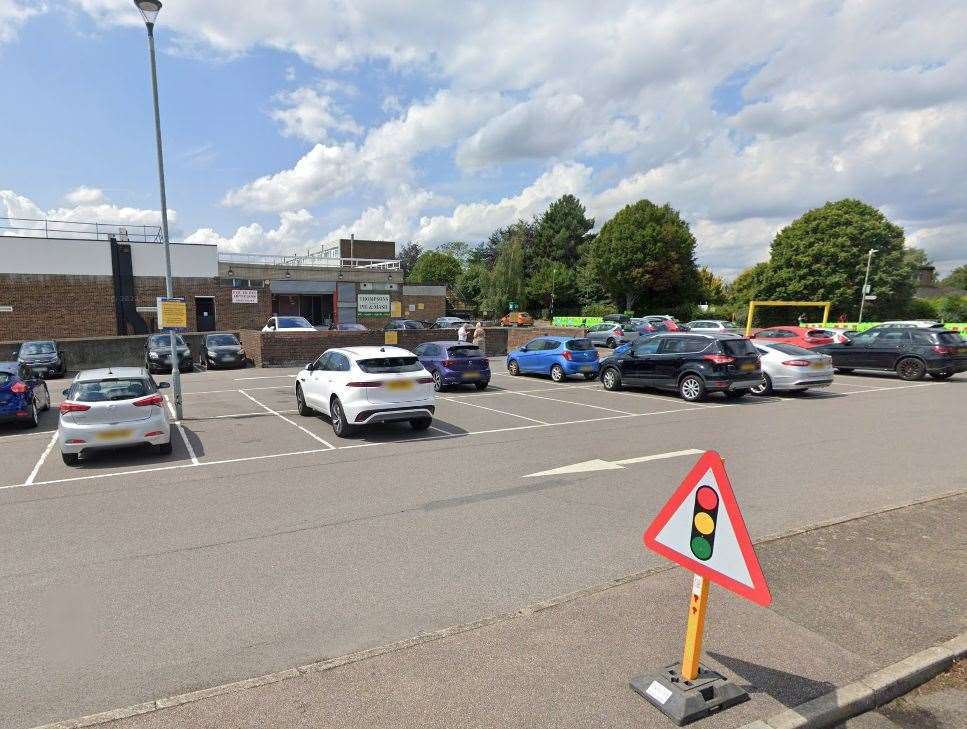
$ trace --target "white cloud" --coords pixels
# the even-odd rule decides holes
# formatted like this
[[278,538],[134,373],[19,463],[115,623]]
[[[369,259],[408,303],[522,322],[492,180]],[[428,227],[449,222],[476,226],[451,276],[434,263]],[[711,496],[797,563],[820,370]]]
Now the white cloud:
[[270,116],[281,125],[283,136],[295,136],[310,142],[322,142],[327,140],[333,130],[357,136],[363,129],[335,103],[332,97],[320,93],[314,88],[302,87],[292,91],[282,92],[276,95],[275,101],[280,105],[270,111]]
[[219,234],[211,228],[200,228],[185,238],[186,243],[216,244],[220,249],[235,252],[289,253],[309,248],[319,248],[319,242],[311,235],[316,225],[313,216],[305,210],[281,212],[279,224],[276,228],[267,230],[258,222],[239,227],[232,236],[226,237]]
[[39,0],[0,0],[0,43],[10,42],[16,39],[19,30],[30,18],[47,12],[47,3]]
[[84,205],[100,204],[106,202],[103,190],[82,185],[67,193],[64,198],[67,203],[77,206]]
[[[161,221],[160,211],[118,205],[107,200],[99,189],[82,186],[64,196],[69,205],[45,210],[28,197],[18,194],[11,190],[0,190],[0,210],[5,210],[4,217],[27,219],[47,219],[75,225],[60,225],[69,232],[64,234],[71,237],[94,229],[90,226],[83,226],[79,223],[96,223],[131,226],[159,226]],[[174,225],[178,218],[176,211],[168,209],[169,224]],[[27,227],[32,227],[37,224],[29,225],[23,223]],[[21,232],[30,236],[30,232]]]

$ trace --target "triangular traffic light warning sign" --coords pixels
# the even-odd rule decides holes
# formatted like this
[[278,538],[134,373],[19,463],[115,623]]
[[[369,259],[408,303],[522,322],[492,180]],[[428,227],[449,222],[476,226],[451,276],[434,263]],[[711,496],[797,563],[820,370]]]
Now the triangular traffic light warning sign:
[[771,597],[721,458],[715,451],[707,451],[701,457],[644,533],[643,540],[646,547],[690,570],[764,607],[771,603]]

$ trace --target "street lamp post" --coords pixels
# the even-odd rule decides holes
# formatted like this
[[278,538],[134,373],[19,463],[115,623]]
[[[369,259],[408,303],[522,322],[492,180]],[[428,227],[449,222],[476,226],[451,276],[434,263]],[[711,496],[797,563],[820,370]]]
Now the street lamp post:
[[858,319],[858,323],[862,323],[863,317],[864,306],[867,294],[868,283],[872,258],[877,251],[877,249],[870,248],[868,252],[868,257],[866,269],[863,286],[861,292],[861,299]]
[[[133,0],[143,18],[147,29],[152,86],[160,194],[162,230],[165,259],[165,282],[167,298],[173,298],[173,290],[164,170],[155,51],[153,30],[156,18],[163,4],[158,0]],[[174,331],[170,331],[172,385],[174,400],[175,418],[180,421],[183,417],[179,362],[177,351],[177,337]]]

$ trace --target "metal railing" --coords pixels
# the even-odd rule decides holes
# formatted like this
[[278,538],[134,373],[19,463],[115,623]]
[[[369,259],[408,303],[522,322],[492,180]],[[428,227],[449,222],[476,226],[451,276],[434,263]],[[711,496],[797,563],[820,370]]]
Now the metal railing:
[[338,257],[338,249],[327,249],[333,251],[333,255],[320,253],[304,255],[280,255],[219,252],[218,257],[219,262],[232,264],[262,266],[302,268],[306,267],[329,268],[346,268],[384,270],[400,270],[400,261],[395,259],[346,258]]
[[70,238],[93,240],[107,240],[111,235],[120,241],[161,243],[161,226],[123,224],[58,220],[0,217],[0,236],[21,237]]

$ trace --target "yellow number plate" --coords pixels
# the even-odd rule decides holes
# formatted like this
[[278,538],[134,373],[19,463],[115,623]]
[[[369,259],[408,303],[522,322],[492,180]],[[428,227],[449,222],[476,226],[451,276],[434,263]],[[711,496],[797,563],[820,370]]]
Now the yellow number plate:
[[386,384],[386,389],[394,391],[402,391],[411,389],[412,385],[411,381],[405,380],[394,380],[396,381],[391,381]]
[[824,369],[826,365],[822,362],[817,362],[810,365],[815,369]]
[[130,437],[132,430],[112,430],[110,431],[105,431],[98,433],[97,438],[99,440],[116,440]]
[[470,380],[479,379],[480,373],[476,371],[469,371],[462,374],[462,379],[466,380]]
[[745,363],[741,365],[740,369],[743,371],[752,371],[755,369],[755,365],[752,363]]

